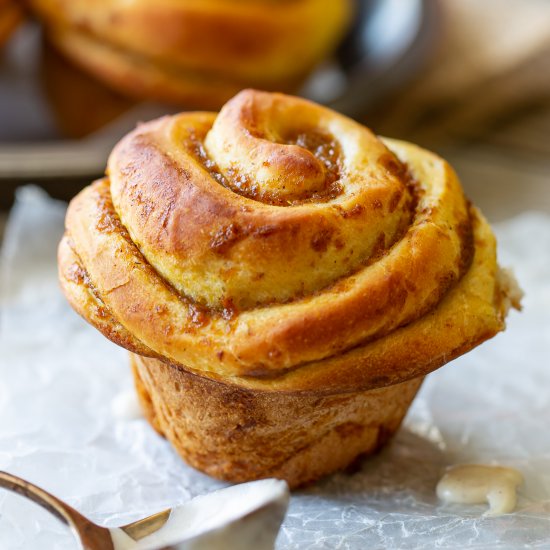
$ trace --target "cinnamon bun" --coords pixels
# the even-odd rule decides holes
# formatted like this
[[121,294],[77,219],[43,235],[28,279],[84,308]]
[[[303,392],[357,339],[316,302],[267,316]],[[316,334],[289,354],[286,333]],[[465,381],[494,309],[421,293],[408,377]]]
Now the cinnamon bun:
[[424,376],[503,330],[508,307],[520,305],[512,279],[498,268],[494,235],[480,212],[465,197],[455,173],[443,159],[412,144],[374,136],[367,128],[331,110],[296,97],[246,90],[229,101],[219,113],[183,113],[140,125],[116,146],[109,159],[107,176],[84,190],[72,201],[67,214],[65,235],[59,247],[60,278],[65,294],[76,311],[113,341],[131,351],[138,392],[151,424],[171,441],[186,461],[213,476],[238,482],[267,476],[282,477],[295,487],[350,464],[358,455],[373,452],[396,431]]
[[112,87],[135,98],[150,98],[203,108],[218,108],[233,95],[245,87],[252,86],[283,91],[295,88],[315,65],[335,48],[350,21],[352,0],[247,0],[238,2],[226,0],[136,0],[129,2],[118,0],[70,0],[30,0],[35,12],[47,24],[49,39],[69,57]]

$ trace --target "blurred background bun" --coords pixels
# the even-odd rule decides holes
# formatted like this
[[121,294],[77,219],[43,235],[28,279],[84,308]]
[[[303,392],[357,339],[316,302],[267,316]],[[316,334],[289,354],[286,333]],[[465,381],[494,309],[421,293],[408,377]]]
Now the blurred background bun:
[[138,99],[151,99],[198,108],[217,108],[242,88],[250,86],[271,90],[289,91],[297,88],[316,64],[334,49],[347,29],[352,17],[352,0],[160,0],[153,1],[90,0],[30,0],[31,7],[46,26],[47,34],[52,43],[75,62],[118,91]]
[[0,0],[0,46],[3,46],[13,31],[23,19],[23,12],[18,2],[11,0]]
[[135,101],[107,87],[86,72],[83,71],[49,44],[44,42],[41,52],[40,79],[46,98],[51,109],[52,117],[60,134],[67,138],[76,139],[84,137],[101,129],[119,117],[134,105]]

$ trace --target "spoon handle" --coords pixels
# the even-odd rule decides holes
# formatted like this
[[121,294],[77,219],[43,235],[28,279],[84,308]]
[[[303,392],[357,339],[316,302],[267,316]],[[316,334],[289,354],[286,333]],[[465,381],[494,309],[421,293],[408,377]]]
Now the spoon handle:
[[6,472],[0,471],[0,487],[4,488],[19,494],[35,502],[47,510],[61,521],[71,528],[76,537],[79,539],[83,550],[114,550],[112,539],[108,529],[96,525],[68,505],[42,489],[25,480]]

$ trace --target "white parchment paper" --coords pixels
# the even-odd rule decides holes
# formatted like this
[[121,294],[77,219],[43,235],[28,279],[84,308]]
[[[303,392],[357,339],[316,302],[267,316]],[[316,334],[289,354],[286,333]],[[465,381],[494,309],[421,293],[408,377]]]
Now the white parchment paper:
[[[506,332],[429,376],[397,437],[385,451],[366,462],[355,474],[337,474],[310,488],[294,494],[276,546],[281,549],[334,548],[480,548],[487,549],[550,548],[550,216],[530,212],[497,227],[501,264],[513,266],[526,294],[523,313],[511,313]],[[21,188],[7,227],[1,263],[0,374],[0,468],[33,481],[66,501],[98,523],[113,527],[224,486],[185,465],[162,438],[158,437],[143,419],[124,419],[114,416],[111,404],[117,396],[133,387],[125,353],[80,319],[66,303],[57,285],[55,251],[62,232],[65,205],[48,199],[37,187]],[[446,466],[464,462],[500,463],[518,468],[525,476],[516,513],[496,518],[481,518],[485,506],[440,505],[434,493],[435,484]],[[71,536],[59,522],[22,498],[0,490],[0,549],[76,549]]]

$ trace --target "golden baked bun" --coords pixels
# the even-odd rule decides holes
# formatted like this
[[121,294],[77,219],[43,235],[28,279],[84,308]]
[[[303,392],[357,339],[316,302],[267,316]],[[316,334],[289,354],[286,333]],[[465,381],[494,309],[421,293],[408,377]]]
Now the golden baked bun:
[[18,1],[16,0],[0,0],[0,47],[3,46],[17,26],[20,24],[24,17],[23,11]]
[[296,87],[313,67],[335,47],[350,21],[352,0],[156,0],[135,0],[131,2],[120,0],[29,0],[37,14],[46,24],[52,41],[76,62],[116,89],[137,98],[151,98],[203,108],[217,108],[244,87],[254,86],[278,90],[289,90]]
[[79,139],[101,129],[121,116],[135,105],[134,101],[114,91],[76,66],[48,43],[44,43],[42,47],[40,68],[41,72],[41,82],[57,127],[61,135],[73,139]]
[[345,466],[360,454],[372,452],[397,429],[424,375],[502,331],[509,304],[519,305],[513,281],[497,267],[494,236],[480,212],[466,200],[455,173],[443,159],[412,144],[376,137],[365,127],[326,108],[296,97],[246,90],[227,103],[219,113],[184,113],[140,125],[116,146],[108,162],[108,176],[82,191],[72,202],[67,213],[66,232],[59,249],[60,280],[66,296],[77,311],[111,340],[130,350],[139,394],[151,423],[168,437],[187,462],[217,477],[236,481],[271,476],[286,478],[293,487]]

